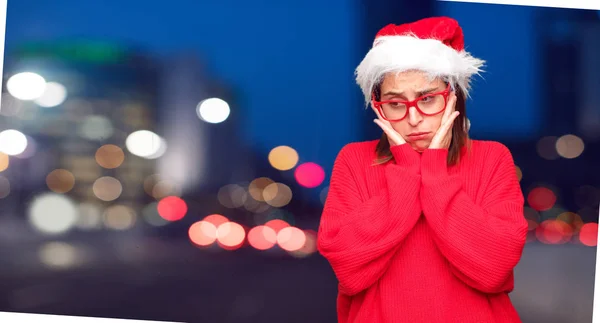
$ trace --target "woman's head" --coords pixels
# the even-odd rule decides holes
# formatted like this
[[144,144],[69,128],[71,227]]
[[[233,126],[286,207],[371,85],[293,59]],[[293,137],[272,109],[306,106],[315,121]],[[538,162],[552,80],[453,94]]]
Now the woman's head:
[[[460,113],[454,124],[449,161],[456,160],[461,147],[466,143],[466,122],[465,99],[469,94],[471,77],[480,73],[484,62],[465,51],[462,29],[454,19],[443,17],[433,17],[402,25],[389,25],[380,30],[376,36],[373,47],[356,69],[356,80],[363,92],[367,104],[371,104],[374,109],[383,111],[393,128],[416,150],[422,151],[428,147],[435,132],[440,127],[445,104],[452,96],[456,96],[455,109]],[[386,152],[382,148],[386,143],[379,143],[378,154]],[[398,101],[409,101],[405,110]],[[384,106],[384,101],[396,101],[392,104]],[[422,100],[418,100],[428,94],[436,94],[427,96]]]

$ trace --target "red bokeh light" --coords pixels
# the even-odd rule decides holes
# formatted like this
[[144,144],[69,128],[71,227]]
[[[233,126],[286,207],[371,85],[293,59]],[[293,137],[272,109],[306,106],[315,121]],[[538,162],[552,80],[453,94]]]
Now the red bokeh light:
[[266,226],[272,229],[273,229],[276,234],[282,229],[290,226],[288,223],[280,219],[275,219],[267,222],[265,225]]
[[598,232],[598,223],[585,223],[581,228],[579,232],[579,239],[583,245],[590,246],[590,247],[597,246]]
[[184,200],[176,196],[168,196],[159,201],[157,206],[157,210],[160,216],[164,219],[168,221],[176,221],[182,219],[186,214],[188,209],[187,205]]
[[543,221],[537,228],[536,231],[536,236],[539,241],[546,244],[563,244],[572,239],[573,233],[571,226],[564,222],[558,220],[551,219]]
[[226,217],[225,216],[218,214],[212,214],[207,216],[202,220],[204,221],[212,223],[217,228],[222,224],[230,221]]
[[300,165],[296,168],[295,173],[295,177],[297,182],[302,186],[309,188],[313,188],[318,186],[322,184],[325,178],[325,173],[322,167],[315,163],[311,162],[307,162]]
[[527,198],[528,204],[534,209],[538,211],[543,211],[551,209],[554,205],[557,198],[553,191],[547,188],[543,187],[537,187],[530,191]]
[[267,226],[256,226],[249,231],[247,238],[250,245],[256,249],[261,250],[266,250],[272,248],[276,244],[277,240],[277,235],[275,231],[271,228]]

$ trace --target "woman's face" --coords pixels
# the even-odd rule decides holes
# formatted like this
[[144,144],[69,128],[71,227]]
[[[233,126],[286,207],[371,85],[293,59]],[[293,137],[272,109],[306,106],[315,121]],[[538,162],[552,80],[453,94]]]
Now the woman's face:
[[[396,100],[411,101],[426,94],[434,93],[438,93],[445,90],[447,85],[442,79],[438,78],[432,80],[428,75],[423,72],[417,71],[408,71],[400,73],[389,73],[384,79],[380,87],[380,91],[381,95],[379,101]],[[419,152],[421,152],[428,148],[433,137],[441,124],[442,117],[445,113],[439,113],[435,115],[431,116],[424,115],[413,107],[408,109],[408,115],[403,119],[399,121],[390,122],[393,129],[401,135],[412,148]],[[433,100],[429,99],[431,103],[437,106],[435,108],[443,109],[445,104],[445,100]]]

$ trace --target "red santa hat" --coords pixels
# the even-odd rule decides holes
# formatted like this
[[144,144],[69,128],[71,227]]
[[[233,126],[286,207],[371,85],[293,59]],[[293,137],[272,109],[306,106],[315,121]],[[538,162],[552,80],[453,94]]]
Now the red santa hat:
[[468,97],[472,75],[480,75],[484,61],[474,57],[464,49],[464,38],[462,29],[456,20],[446,17],[432,17],[401,25],[390,24],[381,29],[377,34],[372,48],[367,54],[355,71],[357,81],[363,92],[367,105],[370,101],[373,87],[380,82],[387,73],[397,73],[410,70],[420,70],[433,77],[441,77],[450,82],[453,87],[460,90]]

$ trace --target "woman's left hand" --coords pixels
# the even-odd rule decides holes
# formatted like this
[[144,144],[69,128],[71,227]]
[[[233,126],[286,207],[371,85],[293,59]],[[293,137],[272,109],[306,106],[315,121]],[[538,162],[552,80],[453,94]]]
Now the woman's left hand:
[[453,91],[448,100],[444,114],[442,118],[441,124],[434,136],[428,148],[433,149],[448,149],[452,138],[452,132],[453,124],[456,118],[459,114],[459,112],[455,111],[456,99],[456,95]]

